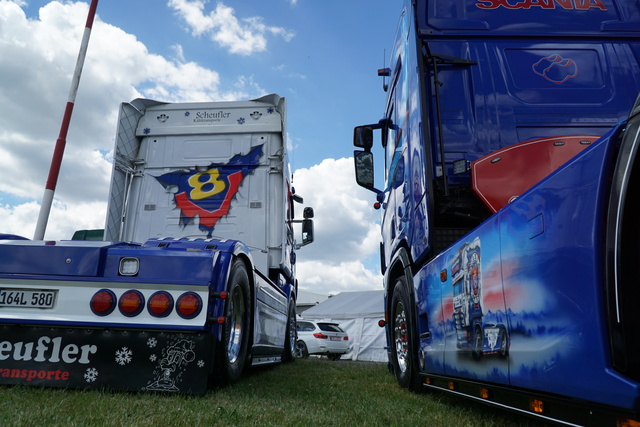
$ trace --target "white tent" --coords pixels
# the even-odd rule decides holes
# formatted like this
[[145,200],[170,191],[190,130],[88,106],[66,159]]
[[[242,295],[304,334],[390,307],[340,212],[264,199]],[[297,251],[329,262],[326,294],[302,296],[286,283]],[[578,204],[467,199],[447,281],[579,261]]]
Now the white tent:
[[305,320],[328,321],[338,323],[347,333],[352,345],[351,352],[342,357],[355,360],[387,362],[386,341],[384,329],[378,326],[378,321],[384,319],[384,291],[362,291],[360,292],[343,292],[328,299],[315,306],[304,311],[302,316]]
[[301,315],[305,311],[314,306],[328,299],[329,295],[314,293],[303,290],[300,290],[297,296],[296,303],[296,308],[297,314]]

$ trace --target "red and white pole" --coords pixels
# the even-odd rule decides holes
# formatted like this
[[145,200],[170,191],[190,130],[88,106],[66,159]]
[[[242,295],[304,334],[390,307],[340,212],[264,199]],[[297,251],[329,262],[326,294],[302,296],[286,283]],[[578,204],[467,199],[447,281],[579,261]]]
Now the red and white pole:
[[90,6],[78,57],[61,126],[58,138],[56,142],[51,164],[36,228],[34,236],[34,240],[43,240],[54,195],[66,143],[66,138],[73,109],[86,54],[91,31],[97,7],[98,0],[92,0]]

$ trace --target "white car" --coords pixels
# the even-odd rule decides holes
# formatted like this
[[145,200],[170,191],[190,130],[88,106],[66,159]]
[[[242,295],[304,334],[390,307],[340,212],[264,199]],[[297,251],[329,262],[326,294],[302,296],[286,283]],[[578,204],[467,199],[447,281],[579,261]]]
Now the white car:
[[296,346],[296,356],[299,358],[308,358],[309,355],[325,355],[331,360],[338,360],[344,354],[350,352],[350,342],[347,334],[337,323],[323,322],[318,322],[306,320],[297,320],[297,327],[298,338]]

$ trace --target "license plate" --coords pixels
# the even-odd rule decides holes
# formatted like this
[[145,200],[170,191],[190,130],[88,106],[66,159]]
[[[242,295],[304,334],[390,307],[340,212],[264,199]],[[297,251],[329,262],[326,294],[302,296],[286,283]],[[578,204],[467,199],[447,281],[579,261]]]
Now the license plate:
[[39,290],[17,289],[2,288],[0,291],[0,307],[16,307],[33,308],[50,309],[54,307],[55,299],[57,291],[53,290]]
[[330,340],[333,341],[340,341],[343,339],[340,337],[330,337]]

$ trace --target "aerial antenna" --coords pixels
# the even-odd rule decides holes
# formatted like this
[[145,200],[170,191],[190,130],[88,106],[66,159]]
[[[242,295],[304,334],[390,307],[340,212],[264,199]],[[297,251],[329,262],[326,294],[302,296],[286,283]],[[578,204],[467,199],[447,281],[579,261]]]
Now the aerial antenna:
[[92,0],[90,5],[83,36],[69,93],[58,138],[55,147],[47,180],[34,236],[34,240],[43,240],[52,204],[63,155],[66,143],[66,138],[77,92],[93,23],[97,7],[98,0]]

